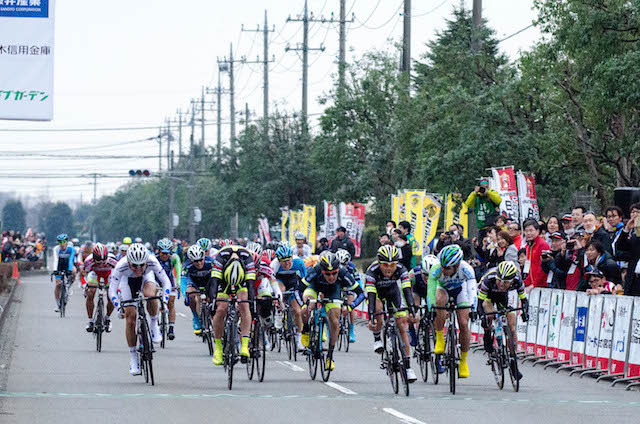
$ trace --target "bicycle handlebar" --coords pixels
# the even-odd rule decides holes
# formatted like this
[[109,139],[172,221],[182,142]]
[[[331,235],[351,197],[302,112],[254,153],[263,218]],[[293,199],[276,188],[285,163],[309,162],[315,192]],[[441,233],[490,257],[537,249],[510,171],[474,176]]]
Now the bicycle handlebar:
[[126,304],[132,304],[144,300],[148,301],[149,300],[161,300],[163,296],[153,296],[149,297],[139,296],[138,298],[123,301],[120,303],[124,306]]
[[451,311],[467,309],[471,309],[474,307],[472,306],[460,306],[462,307],[454,306],[456,307],[451,306],[447,306],[443,307],[433,306],[432,309],[440,310]]
[[499,315],[503,315],[511,312],[520,311],[524,311],[524,308],[520,307],[521,308],[509,308],[503,309],[499,311],[491,312],[486,312],[482,315],[486,316]]
[[372,315],[373,317],[381,315],[385,315],[399,312],[408,311],[409,311],[409,308],[405,307],[397,309],[392,308],[391,310],[383,311],[375,313]]

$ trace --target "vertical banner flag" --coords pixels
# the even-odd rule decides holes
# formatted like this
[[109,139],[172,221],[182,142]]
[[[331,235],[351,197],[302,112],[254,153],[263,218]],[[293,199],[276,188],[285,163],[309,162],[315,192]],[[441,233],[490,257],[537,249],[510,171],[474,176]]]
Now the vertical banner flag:
[[324,207],[325,237],[329,240],[334,239],[336,229],[340,226],[339,221],[338,215],[338,211],[335,204],[329,203],[331,202],[324,201]]
[[537,220],[540,218],[535,187],[535,178],[531,176],[518,171],[517,176],[517,185],[519,197],[520,216],[520,220],[523,221],[528,218],[533,218]]
[[282,207],[281,210],[281,236],[280,240],[286,240],[288,237],[287,224],[289,220],[289,214],[288,207]]
[[504,167],[502,168],[492,168],[492,173],[491,188],[495,189],[500,194],[502,201],[499,206],[500,212],[511,220],[517,221],[519,212],[517,187],[515,175],[513,167]]
[[398,193],[398,211],[399,209],[398,217],[398,221],[396,221],[396,225],[397,224],[401,221],[403,221],[407,220],[406,201],[406,199],[405,190],[399,190]]
[[[424,196],[422,204],[422,218],[423,222],[422,231],[422,243],[420,244],[423,255],[430,250],[430,245],[434,240],[436,235],[441,209],[441,202],[438,195],[434,194],[428,194]],[[417,238],[417,231],[416,233],[416,240]]]
[[422,255],[422,249],[424,233],[423,228],[423,200],[426,194],[424,190],[406,190],[406,205],[407,217],[419,250],[413,254]]
[[396,224],[397,225],[399,221],[399,216],[400,212],[399,207],[399,196],[397,195],[392,194],[391,197],[391,220],[393,220]]
[[0,82],[0,119],[31,120],[49,121],[53,119],[53,65],[54,43],[54,0],[1,0],[0,5]]
[[261,218],[259,218],[258,222],[261,235],[264,239],[264,243],[267,243],[271,241],[270,231],[269,228],[268,219],[265,217]]
[[290,220],[289,231],[289,243],[294,246],[295,242],[295,235],[297,232],[301,232],[301,228],[302,220],[303,216],[302,211],[291,210],[289,220]]
[[468,207],[465,205],[461,193],[449,193],[446,198],[445,228],[446,232],[452,224],[457,223],[461,224],[464,229],[463,236],[467,239],[469,234],[468,223]]
[[365,206],[358,203],[340,203],[339,207],[340,213],[340,222],[346,229],[347,235],[352,241],[355,247],[355,256],[360,258],[361,250],[361,239],[364,228]]
[[307,241],[311,248],[313,253],[315,252],[316,242],[316,207],[309,205],[304,205],[303,208],[304,219],[305,227],[304,232],[307,238]]

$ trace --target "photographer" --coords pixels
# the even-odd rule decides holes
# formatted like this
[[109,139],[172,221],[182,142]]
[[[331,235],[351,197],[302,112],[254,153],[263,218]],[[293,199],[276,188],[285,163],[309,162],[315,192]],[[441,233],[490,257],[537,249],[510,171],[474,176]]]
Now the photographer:
[[460,224],[452,224],[449,228],[447,232],[441,233],[433,253],[436,255],[446,246],[450,244],[458,244],[461,248],[463,252],[464,260],[470,260],[472,257],[472,253],[471,240],[463,238],[464,227]]
[[465,204],[469,209],[473,209],[476,217],[476,224],[479,232],[477,238],[481,242],[485,236],[488,226],[494,225],[495,221],[499,214],[498,208],[502,200],[497,191],[490,189],[488,180],[481,180],[478,186],[475,187],[466,200]]
[[567,249],[567,245],[565,237],[561,232],[557,231],[549,234],[550,246],[550,250],[546,250],[542,252],[542,261],[541,266],[544,272],[548,273],[547,281],[548,287],[552,288],[565,289],[566,285],[567,274],[571,266],[572,262],[566,259],[565,254]]

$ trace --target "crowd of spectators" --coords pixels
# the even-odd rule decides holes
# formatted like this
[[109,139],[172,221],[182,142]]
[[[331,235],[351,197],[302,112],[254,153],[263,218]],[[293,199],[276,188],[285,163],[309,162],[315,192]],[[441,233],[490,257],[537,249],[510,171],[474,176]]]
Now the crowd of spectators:
[[46,248],[46,239],[44,234],[34,233],[29,229],[23,236],[19,231],[10,230],[2,231],[2,244],[0,248],[2,262],[8,262],[17,260],[22,261],[35,261],[44,259]]

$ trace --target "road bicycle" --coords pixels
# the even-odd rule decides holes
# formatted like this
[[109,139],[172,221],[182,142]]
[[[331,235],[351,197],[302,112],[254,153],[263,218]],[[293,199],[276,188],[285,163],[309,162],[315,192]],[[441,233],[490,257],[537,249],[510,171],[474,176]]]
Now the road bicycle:
[[68,304],[69,292],[69,287],[74,283],[71,280],[71,272],[67,271],[54,271],[51,275],[51,280],[53,281],[59,278],[55,278],[59,276],[61,281],[60,286],[60,297],[58,301],[58,308],[60,317],[66,317],[66,305]]
[[297,361],[297,349],[296,338],[297,328],[295,324],[295,320],[293,310],[290,303],[293,299],[295,301],[294,291],[285,291],[283,294],[284,303],[283,320],[283,326],[281,334],[281,339],[285,344],[287,351],[289,360]]
[[105,305],[106,289],[106,285],[104,281],[99,281],[98,284],[97,291],[98,299],[96,308],[94,310],[93,318],[94,326],[93,333],[95,338],[96,344],[96,350],[101,353],[102,342],[102,338],[103,334],[106,330],[105,321]]
[[457,307],[455,304],[454,298],[450,298],[447,306],[443,307],[433,307],[433,309],[447,311],[448,315],[444,327],[446,329],[445,352],[441,357],[441,364],[449,376],[450,390],[451,394],[455,394],[456,386],[456,380],[460,359],[460,347],[457,329],[458,329],[457,316],[456,310],[470,309],[470,306]]
[[[344,346],[344,351],[348,353],[350,344],[349,335],[350,317],[348,309],[344,309],[341,313],[339,323],[339,332],[337,346],[340,352]],[[346,299],[342,301],[345,303]]]
[[390,380],[394,394],[399,394],[399,385],[401,381],[405,395],[409,397],[409,384],[404,359],[404,346],[395,317],[395,313],[408,311],[408,308],[404,308],[396,309],[387,302],[383,302],[383,312],[374,313],[372,318],[376,316],[383,316],[384,322],[382,332],[383,350],[381,356],[381,363],[380,368],[385,370]]
[[429,371],[431,372],[431,377],[434,384],[438,384],[439,380],[438,364],[438,360],[434,352],[435,340],[436,340],[435,329],[433,323],[433,313],[425,306],[421,307],[421,318],[419,322],[417,334],[418,344],[415,349],[414,355],[420,368],[422,378],[425,383],[428,379]]
[[136,331],[138,346],[137,352],[140,366],[146,383],[155,384],[153,369],[153,354],[155,351],[153,344],[149,325],[146,314],[145,302],[158,300],[162,302],[162,296],[145,297],[140,291],[136,299],[122,301],[123,307],[128,304],[135,304],[137,312],[136,327]]
[[321,375],[324,382],[328,382],[332,368],[327,367],[327,363],[333,360],[332,355],[328,355],[328,342],[323,341],[323,336],[328,324],[326,313],[326,305],[330,303],[336,303],[341,306],[343,303],[342,299],[323,299],[319,300],[313,299],[308,299],[306,303],[307,307],[315,303],[316,305],[309,319],[309,345],[306,351],[308,361],[310,378],[314,381],[317,375],[318,362],[320,362]]
[[209,351],[209,356],[212,356],[214,351],[213,342],[213,327],[211,315],[211,306],[208,301],[204,290],[200,290],[199,297],[200,295],[200,309],[199,313],[201,326],[201,331],[199,335],[202,339],[203,343],[206,343]]
[[258,313],[258,305],[270,306],[277,301],[270,297],[256,298],[253,305],[252,324],[249,347],[250,353],[250,359],[247,363],[247,371],[249,380],[253,380],[254,370],[260,383],[264,380],[265,367],[266,363],[266,346],[265,342],[267,335],[267,326],[262,318]]
[[[215,302],[224,302],[228,303],[228,307],[225,322],[223,341],[223,365],[227,375],[227,385],[229,390],[232,390],[233,380],[233,370],[235,365],[239,360],[239,337],[238,326],[239,312],[237,308],[237,303],[250,303],[250,301],[237,299],[236,295],[232,294],[229,298],[218,298]],[[231,285],[231,293],[235,293],[235,287]]]
[[485,313],[484,316],[495,316],[490,327],[492,343],[494,348],[492,353],[489,354],[489,363],[497,385],[499,389],[503,389],[505,376],[504,370],[507,368],[514,391],[519,392],[518,367],[516,345],[515,339],[507,323],[507,316],[510,312],[514,312],[522,310],[522,308],[502,308],[500,311]]

